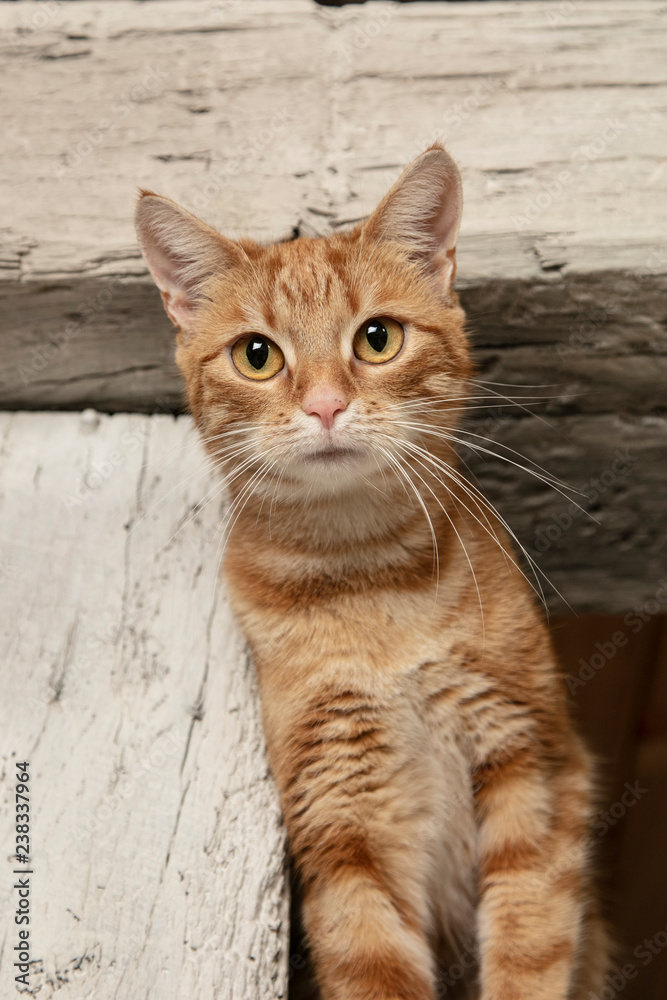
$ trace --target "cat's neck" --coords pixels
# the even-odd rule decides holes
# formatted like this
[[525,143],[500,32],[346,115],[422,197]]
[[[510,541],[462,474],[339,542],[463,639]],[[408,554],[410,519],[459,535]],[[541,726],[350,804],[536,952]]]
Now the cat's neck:
[[292,551],[316,560],[344,554],[346,561],[367,560],[369,549],[384,549],[386,559],[391,549],[398,560],[412,552],[421,559],[425,550],[432,551],[436,540],[439,547],[445,546],[458,518],[455,497],[445,489],[436,494],[418,482],[414,489],[396,474],[389,472],[375,482],[368,480],[346,491],[314,496],[306,489],[291,490],[285,483],[279,484],[274,494],[270,483],[262,492],[251,493],[243,500],[244,485],[238,485],[232,500],[232,510],[237,507],[236,519],[230,534],[229,544],[252,537],[258,545],[285,552]]

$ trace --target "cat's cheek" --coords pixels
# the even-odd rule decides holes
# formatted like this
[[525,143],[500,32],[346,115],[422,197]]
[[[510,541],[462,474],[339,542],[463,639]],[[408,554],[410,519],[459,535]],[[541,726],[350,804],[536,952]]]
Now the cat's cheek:
[[438,395],[442,395],[450,393],[452,389],[452,381],[449,375],[445,373],[436,373],[438,374],[428,375],[423,381],[423,387],[428,391]]

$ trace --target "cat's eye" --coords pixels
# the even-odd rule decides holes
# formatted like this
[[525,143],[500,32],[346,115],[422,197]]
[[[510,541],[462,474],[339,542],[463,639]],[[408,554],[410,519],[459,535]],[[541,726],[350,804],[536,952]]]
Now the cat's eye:
[[403,327],[396,321],[388,317],[378,317],[366,321],[358,330],[354,337],[353,348],[356,357],[363,361],[371,363],[382,363],[390,360],[397,355],[403,345],[404,335]]
[[233,363],[238,371],[247,378],[260,381],[270,379],[284,368],[285,361],[281,349],[273,342],[260,334],[251,334],[243,337],[234,344],[231,351]]

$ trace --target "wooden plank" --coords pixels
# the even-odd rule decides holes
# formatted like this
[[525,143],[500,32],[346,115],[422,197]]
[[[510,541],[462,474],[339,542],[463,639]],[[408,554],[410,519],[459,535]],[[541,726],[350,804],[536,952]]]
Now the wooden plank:
[[[149,997],[168,1000],[199,996],[279,998],[285,996],[288,937],[283,835],[277,798],[267,767],[253,670],[216,579],[221,499],[214,489],[211,505],[197,506],[213,483],[188,418],[21,413],[0,415],[2,442],[2,628],[3,697],[0,702],[0,725],[3,735],[1,832],[7,856],[14,841],[14,762],[29,759],[32,801],[31,986],[42,997],[54,997],[65,984],[71,998]],[[0,958],[4,995],[9,995],[15,943],[12,922]],[[0,888],[3,912],[13,912],[17,902],[8,866]]]
[[[558,597],[559,592],[575,612],[620,612],[655,599],[664,577],[665,503],[664,460],[667,421],[664,417],[645,420],[626,416],[577,416],[563,422],[516,419],[500,414],[497,426],[483,429],[507,448],[518,449],[582,492],[567,494],[544,484],[535,476],[508,463],[522,461],[512,452],[504,451],[509,462],[463,450],[484,494],[496,505],[549,582],[543,581],[545,597],[550,608],[561,613],[568,609]],[[667,607],[664,597],[660,597],[665,612]]]
[[[201,3],[155,0],[149,4],[84,0],[71,5],[1,4],[12,97],[3,103],[8,138],[0,152],[0,202],[10,226],[0,234],[0,407],[33,409],[93,406],[106,411],[179,411],[183,406],[181,383],[173,363],[171,330],[136,248],[130,220],[134,185],[143,184],[170,195],[231,235],[242,232],[269,239],[328,232],[364,216],[412,155],[442,136],[462,166],[466,195],[458,282],[472,329],[480,378],[517,385],[549,385],[544,412],[554,429],[503,411],[471,414],[471,428],[529,455],[576,487],[611,468],[618,448],[636,449],[632,472],[601,494],[596,508],[604,530],[579,520],[540,554],[542,565],[575,608],[612,612],[651,598],[658,582],[667,468],[662,460],[667,349],[666,133],[658,127],[667,94],[667,71],[660,42],[667,12],[659,0],[591,0],[587,4],[501,3],[366,5],[324,9],[302,0]],[[563,516],[560,497],[509,465],[503,472],[478,463],[474,468],[527,547],[539,553],[539,532]]]

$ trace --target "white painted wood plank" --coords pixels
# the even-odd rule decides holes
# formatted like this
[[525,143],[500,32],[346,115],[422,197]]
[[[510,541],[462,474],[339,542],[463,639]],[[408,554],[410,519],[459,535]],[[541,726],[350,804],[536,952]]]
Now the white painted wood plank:
[[406,162],[436,137],[445,138],[462,167],[466,195],[461,268],[469,279],[485,276],[490,254],[479,255],[480,237],[512,236],[512,252],[528,277],[539,273],[539,257],[527,252],[521,233],[536,241],[557,233],[563,248],[563,264],[575,272],[643,265],[644,249],[664,247],[667,136],[660,126],[667,88],[663,40],[667,15],[661,0],[596,0],[572,5],[530,0],[521,3],[411,4],[376,3],[344,8],[320,8],[309,0],[260,0],[219,2],[86,0],[76,4],[2,4],[2,56],[9,66],[3,115],[7,138],[0,152],[0,208],[8,222],[3,254],[10,276],[145,273],[135,251],[129,208],[135,184],[150,185],[186,204],[231,234],[239,231],[267,238],[288,235],[296,225],[314,231],[365,214]]
[[[0,705],[3,768],[1,836],[8,855],[13,839],[13,760],[29,758],[32,778],[32,958],[38,960],[31,981],[41,995],[104,1000],[119,996],[180,1000],[184,997],[275,998],[285,995],[288,926],[283,863],[283,835],[276,795],[267,770],[254,673],[216,578],[220,512],[219,498],[187,520],[212,481],[188,418],[118,416],[81,420],[77,414],[1,414],[3,450],[0,509],[3,560],[0,654],[3,696]],[[3,996],[13,978],[10,924],[0,963]],[[0,885],[2,912],[10,912],[13,892],[8,870]]]

